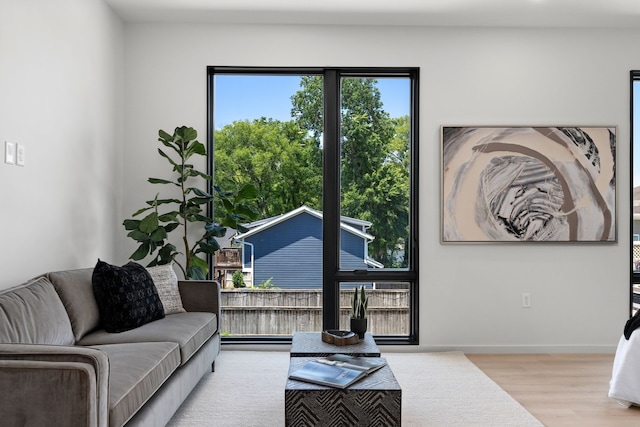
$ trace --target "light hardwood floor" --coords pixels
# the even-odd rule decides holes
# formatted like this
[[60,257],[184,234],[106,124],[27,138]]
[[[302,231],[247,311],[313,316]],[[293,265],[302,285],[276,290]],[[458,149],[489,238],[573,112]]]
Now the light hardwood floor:
[[467,357],[547,427],[565,426],[596,427],[640,427],[640,407],[624,408],[607,397],[614,355],[608,354],[466,354]]

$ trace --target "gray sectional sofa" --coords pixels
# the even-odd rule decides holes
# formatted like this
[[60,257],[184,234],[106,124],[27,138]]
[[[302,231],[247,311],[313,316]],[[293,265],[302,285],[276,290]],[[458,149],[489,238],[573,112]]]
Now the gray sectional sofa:
[[92,287],[92,268],[49,273],[14,288],[0,291],[0,418],[2,426],[164,426],[204,375],[213,370],[213,363],[220,350],[219,315],[220,288],[216,282],[183,281],[178,284],[185,312],[167,315],[163,318],[121,333],[108,333],[101,329],[98,309]]

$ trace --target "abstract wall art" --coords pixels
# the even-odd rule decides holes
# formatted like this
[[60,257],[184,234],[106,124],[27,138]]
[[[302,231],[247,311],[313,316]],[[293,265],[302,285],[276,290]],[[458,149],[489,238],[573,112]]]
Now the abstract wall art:
[[442,242],[616,242],[616,127],[458,127],[442,126]]

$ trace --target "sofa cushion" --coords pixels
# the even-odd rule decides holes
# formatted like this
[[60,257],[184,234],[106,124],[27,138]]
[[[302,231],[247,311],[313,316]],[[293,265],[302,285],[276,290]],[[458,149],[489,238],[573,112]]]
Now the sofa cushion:
[[150,274],[155,285],[163,305],[165,314],[172,314],[186,311],[183,306],[178,286],[178,279],[172,264],[166,264],[147,268],[146,269]]
[[17,287],[4,291],[0,295],[0,343],[73,345],[75,340],[70,321],[66,311],[54,287],[47,278],[41,277]]
[[194,312],[188,312],[169,315],[162,319],[119,334],[110,334],[103,330],[98,330],[86,335],[78,344],[83,345],[115,344],[120,343],[143,342],[160,342],[165,341],[177,343],[180,348],[181,364],[185,364],[217,330],[217,317],[214,313]]
[[48,273],[47,277],[54,286],[69,316],[74,334],[76,340],[80,340],[86,333],[98,328],[100,321],[99,312],[92,285],[92,275],[93,269],[88,268],[86,269],[73,270],[54,272]]
[[99,259],[92,273],[92,282],[95,296],[99,311],[101,324],[106,331],[113,333],[126,331],[164,317],[164,310],[156,288],[150,275],[144,267],[134,262],[130,262],[121,267],[108,264]]
[[180,356],[177,344],[168,342],[150,342],[110,345],[101,345],[91,347],[107,353],[110,367],[109,386],[109,427],[119,427],[125,424],[161,386],[177,368],[180,363]]

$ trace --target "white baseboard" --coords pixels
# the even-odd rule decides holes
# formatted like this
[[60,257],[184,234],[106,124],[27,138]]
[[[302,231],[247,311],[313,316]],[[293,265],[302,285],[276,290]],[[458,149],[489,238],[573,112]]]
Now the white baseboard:
[[433,352],[460,351],[467,354],[525,354],[548,353],[572,353],[585,354],[589,353],[600,354],[614,354],[617,346],[603,345],[525,345],[508,346],[504,345],[488,346],[477,345],[469,346],[420,346],[379,346],[382,352]]

